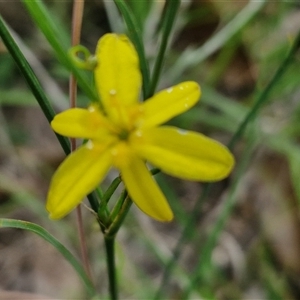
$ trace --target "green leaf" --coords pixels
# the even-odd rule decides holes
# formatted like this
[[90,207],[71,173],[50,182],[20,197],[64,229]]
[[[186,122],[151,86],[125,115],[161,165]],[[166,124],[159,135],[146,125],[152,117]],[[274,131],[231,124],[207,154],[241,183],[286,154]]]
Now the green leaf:
[[200,47],[196,49],[191,49],[189,48],[184,51],[176,62],[165,75],[169,81],[176,81],[178,77],[182,75],[186,70],[195,66],[199,64],[222,47],[245,27],[262,8],[266,4],[266,0],[257,1],[255,0],[251,0],[230,22],[215,34]]
[[[55,114],[54,110],[45,94],[43,89],[40,83],[23,54],[9,32],[3,20],[0,15],[0,35],[3,41],[9,52],[15,61],[28,84],[32,92],[39,104],[44,114],[49,122],[51,122]],[[70,153],[70,147],[68,139],[59,135],[56,135],[60,143],[66,154]]]
[[145,27],[145,22],[149,13],[150,10],[153,3],[153,0],[142,1],[130,0],[129,3],[130,6],[134,15],[135,15],[142,31],[144,31]]
[[83,282],[89,295],[92,296],[96,295],[96,291],[92,283],[85,272],[82,266],[70,251],[54,237],[42,227],[36,224],[30,222],[10,219],[0,218],[0,228],[16,228],[25,230],[30,231],[40,236],[58,250],[73,267]]
[[[254,151],[257,145],[257,140],[255,136],[252,136],[252,138],[249,138],[244,151],[240,158],[239,164],[237,166],[235,171],[235,175],[229,188],[226,195],[226,199],[225,199],[219,214],[216,218],[212,227],[205,242],[200,249],[201,256],[196,264],[195,263],[194,273],[190,275],[190,283],[187,288],[183,291],[182,296],[183,299],[188,299],[190,294],[200,282],[204,282],[205,278],[207,278],[209,271],[212,271],[212,260],[211,260],[213,251],[224,228],[226,223],[230,216],[237,201],[236,192],[239,186],[240,180],[246,171],[252,157]],[[192,228],[189,229],[192,231]]]
[[[40,106],[49,123],[51,122],[55,115],[54,109],[52,107],[40,83],[23,54],[12,37],[7,28],[3,20],[0,15],[0,35],[5,45],[15,61],[28,84],[32,92]],[[56,134],[57,137],[65,153],[68,154],[70,153],[70,144],[68,139],[60,135]],[[97,212],[98,210],[98,202],[95,194],[91,192],[88,196],[89,201],[94,211]]]
[[150,95],[151,97],[154,93],[156,89],[162,69],[166,50],[167,49],[169,37],[173,27],[175,21],[176,15],[180,6],[180,0],[168,0],[165,5],[164,10],[162,14],[162,37],[159,50],[156,59],[154,67],[152,79],[150,89]]
[[258,93],[254,104],[236,131],[228,145],[229,149],[233,149],[234,147],[241,138],[246,130],[246,129],[250,122],[254,120],[262,108],[266,103],[269,100],[270,94],[273,89],[282,78],[288,69],[291,63],[295,58],[295,54],[296,54],[300,44],[300,32],[299,30],[293,44],[285,57],[272,78],[271,79],[268,84],[263,90]]
[[244,105],[237,102],[219,93],[214,89],[207,85],[201,84],[202,93],[199,104],[203,103],[209,106],[222,113],[228,119],[233,119],[234,122],[238,121],[239,122],[244,119],[247,113],[249,113],[249,108],[244,106]]
[[68,51],[71,46],[69,42],[66,41],[66,36],[61,33],[65,31],[59,26],[58,22],[48,11],[48,10],[42,1],[34,0],[29,1],[25,0],[22,0],[32,18],[43,33],[55,52],[60,62],[73,73],[77,80],[78,84],[90,99],[93,101],[97,100],[98,98],[97,94],[93,86],[89,81],[87,74],[84,73],[76,68],[69,56]]

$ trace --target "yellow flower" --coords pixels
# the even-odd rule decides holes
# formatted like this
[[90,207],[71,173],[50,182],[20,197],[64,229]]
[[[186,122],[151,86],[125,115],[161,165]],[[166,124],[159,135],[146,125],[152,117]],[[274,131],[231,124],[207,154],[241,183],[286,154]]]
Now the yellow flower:
[[173,219],[173,214],[166,199],[146,166],[146,162],[153,164],[167,174],[188,180],[207,181],[219,180],[227,176],[233,167],[234,160],[228,149],[216,141],[197,133],[180,129],[170,126],[158,126],[177,115],[186,111],[196,103],[200,96],[200,88],[196,82],[184,82],[160,92],[143,103],[139,102],[139,97],[141,85],[141,76],[137,54],[133,46],[125,35],[106,34],[98,42],[96,53],[98,63],[94,72],[96,85],[102,104],[102,108],[92,104],[88,109],[76,108],[67,110],[55,116],[51,126],[57,133],[74,138],[86,138],[88,142],[69,155],[60,166],[52,178],[47,201],[47,209],[53,219],[62,218],[78,205],[87,194],[94,190],[103,179],[112,166],[119,170],[125,186],[132,200],[145,213],[158,221],[169,221]]

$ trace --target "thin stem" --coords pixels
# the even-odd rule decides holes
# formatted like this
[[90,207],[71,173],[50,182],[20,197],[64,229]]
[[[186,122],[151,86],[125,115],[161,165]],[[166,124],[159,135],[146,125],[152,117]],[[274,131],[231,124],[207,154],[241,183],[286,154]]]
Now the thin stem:
[[196,203],[193,209],[193,212],[191,216],[187,221],[185,225],[182,233],[173,251],[172,257],[166,264],[160,286],[155,295],[153,299],[156,300],[161,299],[164,293],[165,288],[170,278],[172,270],[175,266],[176,263],[180,256],[182,249],[186,242],[192,238],[194,232],[189,229],[194,227],[197,221],[201,216],[199,218],[204,201],[211,190],[212,184],[209,183],[205,185],[201,195],[199,199]]
[[273,88],[282,77],[285,72],[292,61],[294,57],[296,52],[300,49],[300,32],[299,30],[292,46],[288,52],[286,56],[274,75],[271,80],[266,87],[258,96],[254,105],[251,110],[246,116],[232,138],[228,146],[232,150],[236,144],[242,137],[248,125],[257,115],[262,106],[268,101],[270,93]]
[[110,215],[110,220],[111,220],[113,224],[121,210],[123,212],[122,208],[124,204],[124,202],[127,196],[128,195],[126,190],[123,190],[123,191],[120,196],[112,211]]
[[[72,23],[72,38],[71,42],[72,46],[78,45],[80,42],[81,29],[82,25],[82,21],[84,6],[84,0],[74,0],[73,6]],[[91,270],[88,258],[86,241],[84,231],[83,224],[81,207],[79,205],[76,209],[77,223],[78,233],[80,244],[82,260],[84,265],[85,270],[89,277],[92,278],[91,274]],[[77,82],[75,76],[71,74],[69,83],[69,87],[70,107],[72,108],[76,107],[77,91]],[[76,139],[72,138],[70,139],[71,147],[71,152],[75,151],[77,146],[76,145]]]
[[119,176],[115,178],[109,187],[104,194],[102,198],[102,202],[106,205],[107,205],[111,197],[114,193],[118,187],[119,185],[122,181],[120,176]]
[[154,66],[152,80],[150,86],[150,91],[149,96],[152,96],[154,93],[161,74],[163,64],[167,47],[168,45],[169,37],[173,27],[176,17],[176,15],[180,6],[180,0],[168,0],[165,5],[165,8],[163,14],[163,22],[162,26],[163,30],[162,37],[158,54],[156,58],[155,64]]
[[65,31],[65,28],[60,23],[54,15],[50,13],[49,9],[45,6],[44,1],[38,0],[21,0],[39,29],[40,29],[50,44],[54,52],[61,63],[66,67],[73,72],[77,79],[78,83],[81,88],[92,101],[98,99],[98,95],[93,85],[91,85],[88,74],[84,73],[77,68],[69,56],[68,51],[70,47],[68,42],[69,38]]
[[[263,105],[268,99],[270,92],[275,85],[285,72],[296,52],[300,46],[300,31],[295,39],[294,43],[290,50],[275,74],[267,86],[259,95],[256,102],[249,113],[236,131],[228,145],[231,150],[242,137],[250,121],[254,119]],[[167,264],[164,272],[160,287],[155,295],[154,299],[160,299],[163,293],[165,287],[171,275],[171,272],[182,251],[183,246],[187,241],[191,239],[192,234],[189,229],[190,229],[192,224],[199,218],[199,213],[201,212],[202,204],[205,199],[211,190],[212,184],[206,184],[202,194],[199,199],[196,203],[191,218],[187,220],[182,234],[173,252],[173,256]]]
[[216,33],[200,47],[195,50],[187,49],[182,53],[181,53],[180,57],[168,71],[164,76],[171,82],[178,80],[178,76],[184,73],[186,70],[199,64],[222,47],[234,36],[240,32],[253,18],[263,7],[268,1],[264,0],[256,1],[258,0],[250,0],[243,10],[236,15],[229,23]]
[[203,281],[203,276],[205,276],[205,271],[210,267],[211,263],[211,259],[212,253],[226,223],[235,205],[236,201],[236,191],[241,178],[244,174],[248,166],[253,153],[257,144],[257,140],[254,136],[249,139],[241,158],[240,163],[237,167],[232,183],[229,189],[227,198],[224,202],[224,206],[220,214],[215,222],[213,227],[206,241],[200,250],[201,255],[195,267],[195,273],[190,276],[190,282],[187,288],[183,291],[182,298],[187,300],[194,287]]
[[67,261],[71,264],[85,284],[87,290],[91,297],[95,296],[96,294],[95,288],[83,269],[81,263],[79,263],[75,256],[61,243],[58,240],[42,227],[37,224],[31,223],[32,222],[10,219],[0,218],[0,228],[16,228],[32,232],[32,233],[36,234],[42,238],[59,251]]
[[[7,26],[4,21],[0,15],[0,36],[5,45],[15,62],[19,68],[27,83],[43,112],[45,116],[49,123],[52,121],[55,115],[55,112],[44,91],[37,77],[31,68],[23,53],[18,46],[9,31]],[[70,153],[70,144],[69,139],[60,135],[56,133],[55,134],[66,155]],[[87,196],[91,206],[96,213],[99,205],[95,193],[92,193]]]
[[[81,33],[82,21],[84,6],[84,0],[74,0],[72,19],[72,38],[71,42],[72,46],[77,46],[80,42],[80,37]],[[77,91],[77,83],[76,79],[73,74],[71,74],[70,79],[69,91],[70,95],[70,107],[72,108],[76,107]],[[75,151],[76,146],[74,142],[74,149],[70,149]],[[71,139],[71,141],[73,140],[75,139]]]
[[[110,238],[114,238],[116,235],[126,216],[131,206],[132,202],[132,201],[128,195],[127,195],[122,206],[122,207],[119,212],[115,219],[114,219],[112,223],[105,233],[106,237]],[[124,196],[126,195],[125,193]]]
[[121,209],[120,209],[118,214],[113,222],[110,227],[106,231],[104,236],[105,240],[105,244],[107,259],[107,263],[109,282],[109,289],[111,300],[118,300],[117,280],[116,275],[115,256],[114,245],[115,237],[129,210],[131,206],[132,202],[128,196],[125,190],[119,201],[123,202],[123,197],[126,197]]
[[[3,19],[0,14],[0,36],[2,40],[8,51],[16,63],[35,97],[43,112],[49,123],[51,122],[55,114],[55,112],[42,87],[38,79],[25,57],[23,53],[20,49],[11,35]],[[70,153],[70,147],[68,139],[56,133],[56,136],[60,143],[65,153],[68,154]]]
[[107,258],[107,263],[109,282],[109,289],[111,300],[116,300],[118,299],[117,280],[116,276],[115,257],[115,242],[114,238],[109,237],[105,236],[104,240],[105,242],[105,246]]
[[88,257],[87,248],[84,230],[83,227],[83,222],[82,217],[81,206],[78,206],[76,209],[77,223],[78,234],[80,242],[81,255],[84,267],[85,270],[89,278],[92,280],[92,274],[90,266]]

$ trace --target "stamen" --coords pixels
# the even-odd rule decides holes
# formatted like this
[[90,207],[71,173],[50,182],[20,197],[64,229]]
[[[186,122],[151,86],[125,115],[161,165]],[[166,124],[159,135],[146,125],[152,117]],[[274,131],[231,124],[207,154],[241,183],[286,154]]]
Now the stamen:
[[143,135],[141,130],[137,130],[135,133],[136,136],[138,137],[142,137],[142,135]]
[[90,140],[86,143],[86,147],[90,150],[92,150],[94,147],[94,143]]

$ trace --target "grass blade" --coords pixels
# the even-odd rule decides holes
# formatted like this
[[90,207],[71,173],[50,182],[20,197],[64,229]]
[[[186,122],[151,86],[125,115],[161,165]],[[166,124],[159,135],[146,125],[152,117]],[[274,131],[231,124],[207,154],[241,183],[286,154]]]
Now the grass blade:
[[77,80],[78,84],[89,98],[93,101],[97,100],[98,98],[97,94],[92,84],[90,84],[86,75],[75,67],[69,57],[68,52],[69,48],[71,47],[69,42],[66,42],[66,38],[62,35],[62,31],[54,21],[56,19],[52,16],[51,16],[42,1],[33,0],[29,1],[25,0],[22,0],[32,18],[43,33],[55,52],[57,57],[62,64],[73,73]]
[[238,166],[232,183],[229,188],[228,195],[224,203],[223,209],[222,209],[220,214],[214,223],[214,225],[206,241],[200,250],[201,255],[199,260],[195,267],[195,273],[190,276],[190,284],[183,293],[182,299],[188,299],[190,293],[194,290],[195,286],[201,284],[207,274],[207,270],[211,269],[211,261],[212,253],[225,226],[227,221],[231,214],[233,209],[236,202],[236,192],[238,185],[239,187],[240,180],[249,165],[252,154],[256,147],[257,142],[254,136],[248,142],[240,162]]
[[267,0],[255,1],[257,0],[252,0],[247,5],[238,15],[223,28],[218,32],[211,38],[206,42],[202,46],[195,50],[188,49],[182,53],[180,57],[173,66],[167,73],[165,76],[170,82],[174,82],[177,78],[183,74],[185,70],[199,64],[226,44],[229,40],[243,29],[262,8],[266,4]]
[[[55,115],[55,112],[46,96],[42,87],[37,78],[23,54],[8,31],[3,19],[2,19],[0,15],[0,35],[5,45],[15,61],[19,68],[22,74],[26,80],[32,92],[40,106],[49,123],[50,123]],[[63,149],[66,154],[70,154],[70,143],[68,139],[60,135],[56,134],[57,138]],[[96,197],[94,193],[88,195],[89,202],[94,211],[97,212],[98,210],[98,202]]]
[[232,150],[236,144],[240,139],[244,133],[246,129],[248,124],[255,118],[260,110],[267,101],[269,97],[271,91],[282,77],[286,71],[293,59],[295,54],[300,46],[300,30],[295,39],[293,44],[288,53],[269,83],[263,91],[258,95],[254,105],[253,106],[250,111],[246,116],[232,138],[228,146]]
[[0,228],[16,228],[25,230],[33,232],[41,237],[58,250],[73,267],[85,285],[86,289],[90,296],[94,296],[96,293],[95,289],[92,283],[86,274],[82,266],[70,251],[54,237],[42,227],[36,224],[30,222],[18,220],[9,219],[1,218],[0,221]]
[[180,6],[180,0],[168,0],[165,5],[165,8],[163,12],[162,21],[162,39],[161,41],[159,50],[156,59],[154,67],[153,72],[150,88],[150,97],[154,94],[162,69],[164,59],[166,50],[167,49],[169,37],[173,27],[173,25],[175,21],[176,15]]
[[[241,138],[249,124],[257,115],[260,110],[266,102],[271,91],[274,86],[282,76],[287,69],[300,45],[300,32],[299,32],[290,50],[268,85],[259,95],[255,103],[238,128],[232,138],[229,144],[229,148],[232,149]],[[174,249],[173,253],[173,257],[167,264],[163,277],[161,285],[154,299],[159,299],[163,292],[163,288],[167,283],[171,275],[172,270],[181,253],[182,249],[187,241],[190,240],[193,235],[194,230],[193,229],[194,221],[201,211],[202,203],[209,193],[212,186],[212,184],[207,184],[203,190],[202,195],[196,203],[193,210],[193,214],[187,222],[184,228],[180,239]],[[213,234],[217,237],[224,223],[225,218],[222,214],[214,229]],[[206,256],[210,255],[211,247],[215,242],[215,237],[211,237],[206,244],[204,251]],[[223,213],[227,215],[231,210],[231,206],[228,206],[226,211]],[[203,267],[201,261],[201,271]],[[229,199],[228,201],[234,201]]]
[[[3,41],[9,52],[12,56],[18,66],[20,70],[41,108],[49,123],[50,123],[55,115],[55,112],[49,101],[46,96],[42,87],[40,83],[23,54],[16,43],[12,37],[5,24],[3,20],[0,15],[0,35]],[[70,144],[67,138],[63,137],[59,135],[56,135],[62,147],[66,154],[70,153]]]

